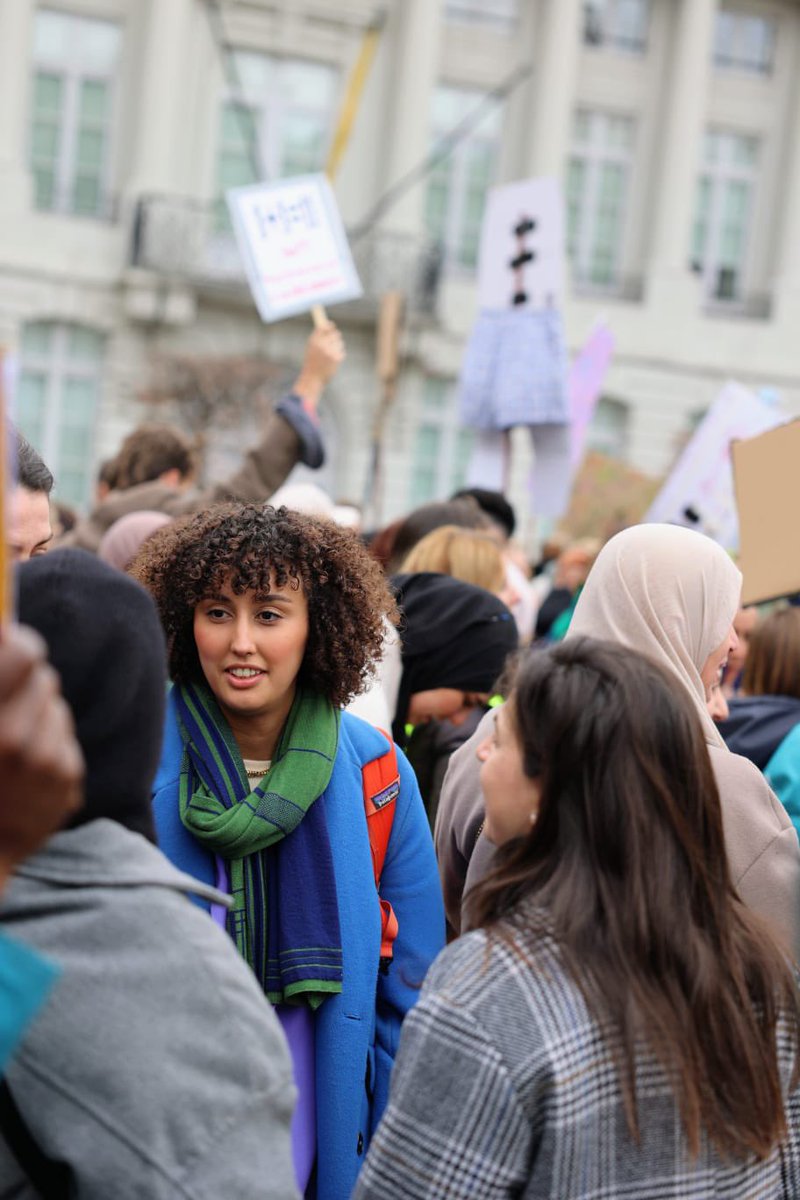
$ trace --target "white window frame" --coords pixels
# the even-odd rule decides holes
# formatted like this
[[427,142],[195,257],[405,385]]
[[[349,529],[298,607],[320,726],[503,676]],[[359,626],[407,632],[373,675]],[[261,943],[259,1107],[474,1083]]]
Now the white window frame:
[[69,354],[68,341],[73,328],[86,328],[103,336],[102,331],[73,322],[31,320],[25,326],[44,326],[51,330],[50,350],[39,357],[35,352],[21,348],[19,364],[20,375],[28,371],[45,377],[44,415],[42,424],[43,432],[41,443],[36,448],[55,476],[55,494],[58,499],[58,481],[60,462],[60,440],[64,402],[64,385],[67,378],[91,381],[96,385],[96,405],[85,456],[87,467],[83,502],[89,502],[93,476],[92,470],[94,442],[97,425],[97,413],[101,403],[104,372],[103,358],[82,362]]
[[[759,139],[754,135],[715,126],[707,129],[706,136],[717,135],[744,139],[755,143],[756,149],[754,164],[738,164],[726,159],[709,164],[704,160],[701,164],[697,179],[711,178],[711,201],[709,207],[704,261],[699,264],[693,261],[692,267],[702,280],[705,294],[710,304],[731,307],[741,306],[746,303],[747,291],[746,285],[748,252],[759,172],[758,157],[760,149]],[[723,224],[721,207],[725,184],[730,182],[746,183],[749,188],[747,211],[744,220],[744,236],[738,275],[738,287],[734,296],[728,298],[718,295],[719,270],[719,252]]]
[[[578,142],[574,130],[569,160],[582,160],[586,165],[587,185],[581,211],[574,256],[570,267],[578,290],[594,290],[617,294],[621,288],[620,266],[623,256],[623,246],[626,224],[625,218],[635,152],[636,125],[634,117],[629,114],[581,106],[574,114],[585,113],[589,119],[591,134],[588,142]],[[621,166],[625,172],[625,180],[621,199],[619,224],[620,232],[613,258],[612,279],[607,283],[596,283],[590,279],[591,254],[594,244],[601,168],[609,163]],[[601,122],[610,118],[622,119],[630,123],[630,148],[609,147],[599,136]]]
[[[427,502],[448,498],[457,487],[456,472],[458,464],[458,451],[460,439],[471,432],[461,426],[458,415],[458,390],[454,381],[430,374],[422,379],[418,417],[413,430],[413,447],[409,473],[408,506],[414,507]],[[419,431],[424,428],[432,428],[440,434],[439,449],[433,494],[427,499],[420,498],[416,493],[416,477],[413,457],[416,453]],[[426,403],[432,389],[441,390],[442,404],[432,405]],[[464,461],[464,477],[468,468],[469,452]]]
[[[68,52],[59,57],[35,56],[32,62],[30,112],[28,125],[29,147],[28,162],[32,160],[33,90],[37,74],[53,74],[63,80],[64,88],[63,114],[59,124],[59,142],[56,164],[53,204],[46,208],[36,208],[40,212],[50,212],[92,220],[109,219],[113,214],[112,184],[115,135],[117,124],[117,71],[103,74],[81,68],[80,53],[76,49],[80,40],[79,26],[86,22],[106,24],[117,29],[121,43],[123,31],[119,22],[112,19],[89,17],[79,13],[43,8],[40,12],[54,13],[67,18],[73,23]],[[77,170],[77,147],[79,124],[79,101],[81,85],[88,82],[107,85],[109,89],[109,115],[107,126],[108,144],[100,175],[101,184],[98,210],[93,213],[78,212],[74,205],[73,189]]]

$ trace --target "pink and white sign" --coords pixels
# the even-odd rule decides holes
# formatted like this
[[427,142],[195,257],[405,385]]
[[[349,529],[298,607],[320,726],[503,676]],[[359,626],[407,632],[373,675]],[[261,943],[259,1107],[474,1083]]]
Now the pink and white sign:
[[[731,441],[753,437],[776,427],[786,420],[785,414],[741,385],[730,381],[718,396],[701,422],[645,517],[646,521],[675,523],[693,526],[712,536],[726,549],[735,550],[738,545],[738,520],[730,453]],[[694,522],[688,517],[687,508],[697,518]]]
[[318,174],[233,189],[225,194],[251,290],[261,318],[268,323],[309,310],[316,305],[328,305],[359,297],[363,291],[354,265],[340,216],[330,185],[324,175]]
[[585,453],[587,433],[598,401],[613,353],[615,345],[613,334],[605,325],[597,325],[585,345],[571,365],[568,378],[571,434],[571,469],[576,471]]

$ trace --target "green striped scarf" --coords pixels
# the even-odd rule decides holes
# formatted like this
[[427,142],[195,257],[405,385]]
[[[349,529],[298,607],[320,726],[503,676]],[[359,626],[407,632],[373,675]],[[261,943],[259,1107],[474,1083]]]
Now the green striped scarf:
[[328,700],[299,688],[285,724],[270,769],[251,792],[242,758],[228,723],[207,686],[187,684],[176,686],[178,713],[184,745],[179,794],[181,821],[199,842],[228,862],[234,906],[228,917],[228,930],[273,1003],[303,999],[315,1008],[328,994],[341,990],[341,944],[334,874],[323,804],[316,804],[330,780],[338,744],[340,713]]

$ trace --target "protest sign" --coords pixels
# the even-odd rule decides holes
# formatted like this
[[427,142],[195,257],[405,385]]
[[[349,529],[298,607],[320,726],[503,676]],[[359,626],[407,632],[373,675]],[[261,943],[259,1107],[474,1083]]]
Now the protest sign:
[[588,340],[571,365],[568,378],[571,433],[571,466],[574,471],[579,466],[585,450],[587,434],[613,353],[615,342],[611,331],[604,325],[598,323]]
[[742,604],[751,604],[800,592],[800,558],[797,554],[797,514],[800,509],[800,420],[793,420],[756,437],[733,442],[731,452],[740,530],[739,566],[744,574]]
[[639,523],[651,503],[660,485],[659,481],[640,472],[621,461],[597,451],[588,451],[576,476],[568,509],[559,525],[571,538],[596,537],[605,540],[629,525]]
[[785,418],[779,411],[739,384],[729,381],[715,400],[698,427],[645,517],[646,521],[676,523],[699,529],[713,537],[727,549],[736,549],[738,542],[738,526],[730,457],[731,441],[757,435],[780,424]]
[[232,189],[226,195],[237,241],[253,296],[261,318],[267,323],[310,310],[318,305],[327,305],[360,297],[362,291],[330,184],[322,173]]
[[478,299],[480,308],[497,310],[512,307],[537,308],[560,305],[564,287],[564,225],[563,204],[559,186],[555,178],[543,177],[492,188],[489,193],[482,228],[479,256]]

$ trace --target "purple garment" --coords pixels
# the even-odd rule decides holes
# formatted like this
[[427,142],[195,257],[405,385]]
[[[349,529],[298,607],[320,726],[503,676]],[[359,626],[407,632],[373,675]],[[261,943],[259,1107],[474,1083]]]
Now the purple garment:
[[[293,1065],[298,1097],[291,1128],[293,1162],[299,1190],[304,1195],[308,1186],[316,1156],[316,1091],[314,1014],[307,1005],[282,1005],[276,1005],[275,1010],[288,1043]],[[226,861],[220,855],[215,855],[216,885],[220,891],[230,894],[230,884]],[[211,917],[227,932],[227,910],[222,904],[212,904]]]

